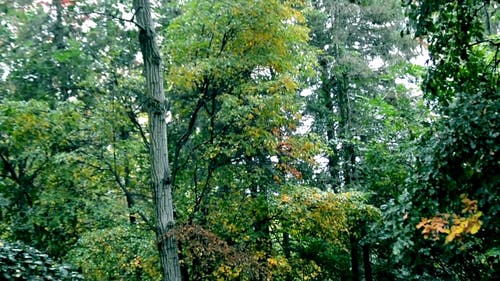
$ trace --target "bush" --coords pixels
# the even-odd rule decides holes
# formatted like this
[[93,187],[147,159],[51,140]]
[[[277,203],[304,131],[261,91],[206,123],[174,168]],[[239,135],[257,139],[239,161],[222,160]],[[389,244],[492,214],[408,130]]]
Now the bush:
[[0,279],[5,280],[27,280],[31,281],[46,280],[84,280],[82,275],[72,269],[69,265],[59,264],[55,262],[47,255],[32,247],[23,244],[19,242],[10,243],[0,239]]
[[138,226],[122,225],[98,230],[90,231],[82,235],[75,246],[65,257],[66,260],[82,269],[82,272],[86,279],[98,281],[112,280],[129,281],[135,280],[148,281],[159,281],[161,278],[161,272],[159,269],[159,262],[155,245],[155,236],[153,231],[142,229]]

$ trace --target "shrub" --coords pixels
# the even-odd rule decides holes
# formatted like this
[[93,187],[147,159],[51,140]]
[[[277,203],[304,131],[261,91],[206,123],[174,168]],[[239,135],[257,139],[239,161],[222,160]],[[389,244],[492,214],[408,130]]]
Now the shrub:
[[55,280],[59,281],[72,280],[84,280],[83,276],[76,271],[71,266],[64,264],[59,264],[55,262],[47,255],[34,248],[19,242],[15,242],[11,243],[0,239],[0,279],[5,280],[27,280],[31,281],[46,280]]

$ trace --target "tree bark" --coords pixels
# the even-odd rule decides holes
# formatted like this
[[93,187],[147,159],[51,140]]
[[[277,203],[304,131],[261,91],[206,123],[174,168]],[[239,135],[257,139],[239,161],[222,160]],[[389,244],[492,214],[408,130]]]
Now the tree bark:
[[57,49],[61,50],[65,48],[64,39],[64,35],[63,14],[63,9],[62,0],[55,0],[54,4],[56,8],[56,22],[54,26],[54,32],[53,30],[54,40],[54,45],[55,43]]
[[[64,9],[62,0],[55,0],[54,3],[56,10],[56,21],[53,28],[54,44],[57,50],[64,50],[66,47],[65,41],[64,43],[65,32],[63,20]],[[60,98],[65,101],[69,98],[70,94],[70,72],[67,66],[67,63],[62,63],[59,69],[59,73],[55,79],[59,78],[61,96]]]
[[153,194],[156,224],[156,233],[161,266],[163,274],[163,281],[181,281],[181,277],[177,245],[175,236],[173,232],[174,224],[174,214],[172,192],[172,183],[168,157],[166,115],[165,98],[162,74],[162,63],[160,54],[155,39],[155,35],[151,12],[150,4],[148,0],[134,0],[133,4],[135,12],[136,21],[139,28],[139,41],[144,62],[144,74],[146,79],[147,107],[149,120],[150,138],[151,178]]
[[349,235],[350,242],[351,262],[351,280],[354,281],[359,281],[360,279],[359,259],[358,250],[358,240],[353,233]]
[[344,186],[349,189],[354,181],[355,171],[355,153],[354,146],[352,143],[352,126],[351,121],[352,117],[347,86],[349,82],[348,81],[347,74],[343,73],[337,78],[336,92],[339,114],[339,130],[338,135],[342,142],[343,171],[344,181]]
[[[285,258],[289,261],[291,261],[292,255],[291,256],[292,249],[290,239],[290,235],[289,233],[285,231],[282,235],[283,235],[283,250]],[[283,277],[285,277],[285,281],[293,281],[293,278],[292,273],[288,273]]]
[[362,247],[363,257],[363,261],[364,271],[365,281],[373,281],[373,277],[371,265],[370,260],[370,247],[369,245],[365,243]]

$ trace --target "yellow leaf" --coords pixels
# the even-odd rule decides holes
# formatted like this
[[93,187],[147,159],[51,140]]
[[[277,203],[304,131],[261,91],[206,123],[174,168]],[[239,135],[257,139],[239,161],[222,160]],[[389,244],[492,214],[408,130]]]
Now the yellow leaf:
[[456,235],[455,232],[452,232],[448,235],[447,236],[445,240],[445,244],[447,244],[455,239]]
[[285,194],[284,193],[281,197],[281,202],[283,203],[287,203],[291,201],[291,197]]
[[481,222],[478,222],[474,224],[473,225],[471,228],[470,231],[471,234],[475,234],[480,230],[481,226]]
[[278,261],[276,259],[272,258],[268,258],[268,264],[271,266],[276,266],[278,265]]

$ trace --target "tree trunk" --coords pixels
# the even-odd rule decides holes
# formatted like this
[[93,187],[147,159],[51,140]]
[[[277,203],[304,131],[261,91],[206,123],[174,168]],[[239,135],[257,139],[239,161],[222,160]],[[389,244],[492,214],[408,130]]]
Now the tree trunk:
[[[339,162],[340,164],[339,151],[336,145],[337,141],[338,133],[336,129],[336,119],[329,117],[327,117],[326,124],[326,134],[327,140],[333,153],[329,153],[327,170],[330,177],[330,182],[333,192],[338,193],[341,191],[342,182],[340,177]],[[330,74],[328,62],[326,59],[321,59],[319,63],[321,67],[321,80],[322,82],[320,92],[320,97],[321,103],[324,107],[325,111],[328,112],[327,116],[335,114],[336,106],[334,102],[335,88],[337,84],[336,77]]]
[[[290,235],[287,231],[283,232],[283,250],[285,258],[290,262],[292,257],[291,254],[292,250],[291,248]],[[292,281],[293,279],[292,273],[287,273],[285,277],[285,281]]]
[[54,4],[56,8],[56,22],[54,26],[54,32],[53,30],[54,40],[54,45],[55,43],[57,49],[61,50],[65,48],[64,39],[64,35],[63,14],[63,9],[62,0],[55,0]]
[[489,12],[488,9],[490,5],[487,3],[485,3],[484,7],[483,5],[484,16],[486,32],[486,34],[490,36],[494,34],[492,32],[491,21],[491,17]]
[[337,79],[337,84],[336,91],[339,114],[339,131],[338,135],[342,142],[343,174],[345,188],[349,189],[354,181],[355,167],[355,153],[354,146],[352,143],[352,136],[351,111],[348,91],[347,87],[348,83],[347,74],[341,74]]
[[155,35],[153,23],[151,16],[150,4],[148,0],[134,0],[134,7],[137,24],[139,27],[139,41],[144,62],[144,73],[146,80],[146,88],[148,101],[147,105],[150,127],[150,142],[151,176],[154,204],[156,224],[156,232],[160,259],[163,275],[163,281],[181,281],[181,277],[177,245],[175,236],[172,231],[174,227],[174,215],[172,193],[172,185],[168,157],[165,98],[162,74],[162,63],[160,54],[155,41]]
[[[57,50],[63,50],[67,47],[64,42],[65,32],[63,20],[64,7],[63,6],[62,0],[55,0],[54,3],[56,10],[56,20],[55,24],[53,28],[54,42]],[[67,63],[62,63],[59,68],[59,73],[55,79],[59,79],[60,86],[59,88],[61,96],[59,97],[64,101],[68,99],[70,95],[70,76],[71,74],[67,66]]]
[[358,240],[353,233],[349,235],[350,242],[351,262],[351,280],[354,281],[359,281],[360,279],[359,259],[358,250]]
[[[362,249],[363,269],[365,279],[363,280],[368,281],[373,281],[373,277],[371,264],[370,259],[370,249],[371,249],[370,245],[368,241],[364,241],[362,245]],[[367,238],[367,230],[368,226],[366,221],[363,221],[363,223],[361,227],[361,237],[363,237]]]
[[[328,171],[331,181],[332,189],[335,193],[339,193],[342,185],[341,182],[339,170],[339,151],[336,145],[337,141],[336,138],[337,134],[335,130],[335,120],[332,118],[328,118],[326,130],[327,140],[333,152],[328,155]],[[330,114],[334,114],[335,108],[332,95],[332,87],[335,82],[332,77],[324,81],[322,92],[324,96],[324,104],[327,110]],[[328,71],[324,70],[325,74]]]
[[373,281],[372,268],[371,269],[370,256],[370,246],[366,243],[362,246],[363,256],[363,261],[364,271],[365,281]]

